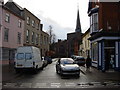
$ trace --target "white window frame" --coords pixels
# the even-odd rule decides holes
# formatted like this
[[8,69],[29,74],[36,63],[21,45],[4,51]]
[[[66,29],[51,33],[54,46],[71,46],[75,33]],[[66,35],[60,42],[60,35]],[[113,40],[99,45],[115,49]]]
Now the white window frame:
[[[90,34],[94,32],[98,32],[98,13],[95,13],[91,15],[90,20]],[[96,20],[95,22],[95,15],[97,15]]]
[[22,26],[22,21],[20,20],[18,20],[18,27],[21,28]]
[[11,14],[7,13],[5,15],[5,22],[9,22],[8,23],[10,22],[10,15]]
[[32,31],[32,43],[34,43],[35,35],[34,31],[33,33]]
[[18,32],[18,44],[21,44],[21,34],[22,33]]
[[29,38],[30,32],[28,29],[26,32],[26,42],[29,42]]
[[9,29],[8,28],[4,28],[4,41],[7,42],[9,41]]
[[27,17],[27,24],[30,24],[30,17]]
[[32,27],[35,27],[35,22],[36,21],[32,20]]
[[36,26],[37,30],[39,30],[39,23],[37,23]]

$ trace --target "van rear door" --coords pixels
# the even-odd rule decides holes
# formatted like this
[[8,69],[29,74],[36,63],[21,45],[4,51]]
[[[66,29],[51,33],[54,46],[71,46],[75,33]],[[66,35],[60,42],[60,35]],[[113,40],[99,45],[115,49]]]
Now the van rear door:
[[16,56],[16,67],[22,67],[20,68],[24,67],[25,61],[25,54],[23,53],[17,53]]
[[33,62],[32,57],[33,57],[31,53],[17,53],[16,58],[16,67],[26,68],[29,67],[27,68],[32,67],[33,67]]
[[30,68],[28,67],[33,67],[33,54],[31,53],[25,53],[25,61],[24,66]]

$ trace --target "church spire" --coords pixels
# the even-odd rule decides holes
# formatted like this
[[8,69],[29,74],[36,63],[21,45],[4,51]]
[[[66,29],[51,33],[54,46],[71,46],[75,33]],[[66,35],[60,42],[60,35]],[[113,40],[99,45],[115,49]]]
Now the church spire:
[[82,34],[81,30],[81,27],[79,14],[79,9],[78,7],[77,16],[76,27],[75,32],[81,32]]

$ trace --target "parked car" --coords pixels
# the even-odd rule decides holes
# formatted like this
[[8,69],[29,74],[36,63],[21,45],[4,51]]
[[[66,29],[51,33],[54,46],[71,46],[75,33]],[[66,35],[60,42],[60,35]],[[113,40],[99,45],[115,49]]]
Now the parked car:
[[37,48],[33,46],[20,46],[22,47],[18,47],[17,50],[16,54],[15,55],[14,67],[16,71],[17,72],[18,72],[24,69],[33,70],[34,70],[36,73],[38,69],[43,69],[43,62],[41,58],[41,54],[39,53],[41,53],[39,49],[40,48]]
[[52,63],[52,58],[48,57],[50,56],[45,56],[45,60],[47,60],[47,63],[50,64]]
[[56,66],[56,73],[57,73],[61,75],[75,75],[79,76],[80,74],[80,67],[76,64],[74,64],[74,60],[71,58],[61,58],[57,61]]
[[82,56],[75,56],[74,63],[78,64],[80,66],[84,66],[85,64],[85,58]]
[[71,55],[71,58],[74,59],[76,58],[76,55]]

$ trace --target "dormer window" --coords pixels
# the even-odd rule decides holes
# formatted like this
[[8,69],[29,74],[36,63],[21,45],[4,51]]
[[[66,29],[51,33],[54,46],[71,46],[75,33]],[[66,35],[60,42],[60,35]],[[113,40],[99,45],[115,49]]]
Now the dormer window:
[[95,13],[91,15],[90,20],[90,33],[97,32],[98,30],[98,13]]

